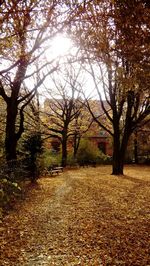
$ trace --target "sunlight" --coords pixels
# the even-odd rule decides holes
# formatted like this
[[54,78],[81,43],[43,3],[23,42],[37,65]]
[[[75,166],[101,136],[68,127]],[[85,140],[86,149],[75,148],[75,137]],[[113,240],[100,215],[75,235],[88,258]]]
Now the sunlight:
[[54,57],[54,58],[59,56],[63,56],[63,55],[67,54],[73,45],[72,40],[62,35],[57,35],[52,41],[51,47],[50,49],[52,53],[52,57]]

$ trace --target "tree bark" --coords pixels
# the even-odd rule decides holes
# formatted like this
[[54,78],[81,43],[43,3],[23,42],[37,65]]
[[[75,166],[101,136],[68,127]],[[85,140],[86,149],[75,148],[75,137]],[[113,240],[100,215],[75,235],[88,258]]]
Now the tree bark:
[[113,169],[112,174],[115,175],[123,175],[123,171],[124,167],[125,156],[127,149],[128,142],[131,134],[130,128],[128,127],[127,127],[121,140],[121,137],[118,130],[115,136],[114,134],[114,139],[113,156]]
[[119,150],[114,147],[113,156],[113,162],[112,169],[113,167],[112,175],[123,175],[124,173],[123,174],[124,166],[124,154],[121,153],[120,150]]
[[137,131],[135,131],[134,142],[134,160],[137,165],[139,163],[138,158],[138,146],[137,135]]
[[15,130],[16,125],[17,111],[18,107],[16,102],[10,101],[7,105],[7,109],[6,126],[6,131],[5,146],[6,160],[9,161],[16,160],[17,156],[16,152],[17,142],[17,138]]
[[123,175],[123,160],[122,155],[120,151],[120,140],[118,136],[118,133],[117,136],[114,136],[113,152],[113,156],[112,171],[112,175]]
[[66,167],[67,163],[67,136],[63,136],[62,143],[62,167]]
[[81,136],[80,138],[79,134],[75,133],[74,137],[73,150],[73,154],[75,160],[77,155],[77,154],[80,142]]

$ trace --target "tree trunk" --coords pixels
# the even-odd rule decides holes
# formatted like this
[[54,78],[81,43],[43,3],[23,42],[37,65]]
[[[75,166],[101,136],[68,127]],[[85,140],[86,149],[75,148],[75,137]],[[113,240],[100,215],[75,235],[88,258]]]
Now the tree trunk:
[[123,135],[121,143],[120,142],[120,138],[119,134],[116,134],[116,136],[114,136],[114,140],[113,155],[113,170],[112,174],[115,175],[123,175],[124,163],[125,159],[125,155],[127,148],[128,143],[131,132],[129,130],[125,130],[124,135]]
[[123,175],[124,160],[125,152],[125,151],[122,146],[122,143],[120,143],[120,133],[119,128],[117,123],[116,126],[116,127],[114,131],[113,148],[113,158],[112,171],[112,175]]
[[13,105],[11,101],[7,106],[7,110],[6,125],[6,131],[5,144],[6,160],[9,161],[16,160],[17,156],[16,152],[17,144],[17,138],[15,130],[16,125],[17,109],[17,105],[15,102]]
[[67,163],[67,137],[65,136],[63,136],[62,143],[62,166],[65,167],[66,167]]
[[76,159],[76,157],[78,150],[80,142],[81,137],[77,134],[75,134],[74,137],[73,152],[74,159]]
[[123,156],[121,156],[120,152],[116,151],[116,149],[114,149],[113,156],[113,162],[112,169],[113,167],[112,175],[123,175],[124,160]]
[[134,141],[134,160],[137,165],[139,161],[138,160],[138,146],[137,135],[137,131],[135,132]]
[[123,156],[120,151],[120,142],[119,140],[117,141],[118,140],[114,141],[113,154],[113,158],[112,171],[112,175],[123,175],[123,172],[124,160]]
[[120,149],[121,151],[120,137],[120,133],[117,118],[115,121],[114,128],[113,145],[113,156],[112,171],[112,175],[123,175],[123,154],[122,156]]

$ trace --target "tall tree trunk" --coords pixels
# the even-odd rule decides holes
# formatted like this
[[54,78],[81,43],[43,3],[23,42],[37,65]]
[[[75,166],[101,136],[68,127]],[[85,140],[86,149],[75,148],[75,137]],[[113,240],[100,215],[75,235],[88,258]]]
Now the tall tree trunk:
[[[112,175],[123,175],[124,161],[124,159],[120,152],[117,151],[117,153],[114,148],[113,159],[113,168]],[[120,157],[119,155],[120,153]]]
[[7,104],[7,109],[6,126],[6,130],[5,145],[6,159],[7,161],[16,160],[17,156],[16,152],[17,144],[17,138],[15,130],[16,125],[17,109],[17,105],[16,103],[10,102],[11,103]]
[[125,154],[125,150],[122,146],[123,142],[122,144],[120,138],[120,133],[119,128],[117,123],[116,126],[116,127],[114,131],[113,148],[113,158],[112,171],[112,175],[123,175],[124,160]]
[[120,151],[120,143],[119,139],[115,139],[114,141],[113,150],[113,158],[112,171],[112,175],[123,175],[123,159],[122,155]]
[[125,158],[125,154],[127,150],[127,147],[130,135],[132,135],[128,127],[127,130],[126,129],[122,138],[122,141],[120,141],[120,135],[118,134],[117,133],[115,137],[114,135],[114,139],[113,156],[113,170],[112,174],[115,175],[123,175],[124,164]]
[[122,156],[121,152],[120,135],[119,124],[117,120],[117,117],[116,117],[114,125],[114,129],[113,144],[113,156],[112,171],[112,175],[123,175],[123,154]]
[[138,160],[138,146],[137,135],[137,131],[135,131],[134,140],[134,160],[137,165],[139,161]]
[[63,136],[62,143],[62,166],[65,167],[66,167],[67,163],[67,136]]
[[79,134],[75,133],[74,138],[73,151],[73,155],[75,160],[76,158],[76,157],[78,150],[80,142],[81,136],[80,138]]

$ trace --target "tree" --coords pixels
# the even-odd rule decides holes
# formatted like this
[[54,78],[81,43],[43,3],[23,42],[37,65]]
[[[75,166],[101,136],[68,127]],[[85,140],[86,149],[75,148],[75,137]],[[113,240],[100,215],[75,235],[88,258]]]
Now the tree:
[[89,112],[87,108],[86,107],[85,102],[82,108],[78,113],[75,118],[73,122],[74,132],[72,141],[73,149],[73,154],[74,160],[76,160],[78,149],[79,149],[81,140],[86,133],[88,132],[92,125],[93,121],[92,117]]
[[150,146],[149,148],[150,138],[150,120],[148,124],[147,122],[143,127],[140,127],[136,128],[136,129],[130,140],[130,144],[128,148],[128,151],[129,155],[132,151],[133,155],[132,157],[134,162],[134,163],[138,164],[139,163],[145,163],[150,161],[150,155],[149,157],[150,151]]
[[142,66],[142,69],[147,72],[149,71],[149,66],[148,62],[150,57],[149,34],[149,29],[150,23],[149,25],[150,14],[148,1],[131,0],[131,1],[124,0],[124,1],[117,0],[114,4],[114,8],[113,17],[117,32],[119,36],[116,40],[116,48],[119,54],[123,57],[125,62],[131,66],[136,64]]
[[4,101],[0,98],[0,156],[4,155],[3,154],[4,140],[5,124],[5,118],[6,106]]
[[44,123],[49,132],[50,137],[58,138],[61,143],[62,149],[62,166],[65,167],[67,162],[67,147],[68,139],[76,135],[76,123],[78,118],[81,113],[83,106],[83,102],[81,99],[81,76],[80,78],[81,73],[81,69],[75,69],[72,65],[64,70],[64,72],[59,72],[59,79],[54,77],[53,78],[53,82],[54,86],[52,90],[48,89],[51,98],[47,100],[46,109],[47,109],[45,113],[47,117],[47,123]]
[[[98,125],[108,132],[113,137],[113,169],[112,174],[123,174],[123,170],[125,154],[130,136],[133,133],[137,126],[145,122],[146,117],[150,114],[150,101],[149,78],[149,50],[148,37],[149,33],[148,20],[150,14],[149,10],[143,2],[139,1],[132,1],[131,8],[129,11],[129,1],[95,1],[86,4],[74,26],[73,31],[76,41],[80,46],[83,53],[83,58],[87,72],[91,74],[93,79],[104,115],[113,127],[107,127],[100,118],[96,116],[92,110],[88,101],[87,102],[88,107],[91,114]],[[107,108],[103,105],[102,94],[107,102]],[[139,29],[138,41],[136,35]],[[124,12],[125,16],[121,16]]]
[[41,131],[41,124],[40,113],[41,109],[40,98],[38,91],[35,96],[30,102],[26,108],[26,110],[24,112],[24,126],[25,130],[24,135],[27,134],[27,135],[35,133],[40,133]]
[[[45,63],[44,52],[49,47],[49,42],[57,33],[62,31],[65,25],[69,24],[75,14],[70,12],[70,11],[63,1],[58,0],[50,1],[35,1],[31,0],[25,1],[21,0],[16,2],[16,1],[11,0],[9,1],[3,1],[0,7],[1,29],[1,39],[0,50],[3,69],[2,67],[0,71],[0,95],[7,105],[6,122],[6,127],[5,148],[7,161],[16,159],[16,151],[17,143],[21,136],[24,130],[24,109],[34,97],[38,88],[44,81],[48,75],[57,69],[57,62],[54,66],[51,60]],[[40,73],[38,82],[35,85],[33,81],[37,72]],[[37,70],[34,64],[40,57],[40,68]],[[30,90],[24,94],[22,94],[22,89],[28,85]],[[16,123],[17,119],[19,119],[19,128],[17,128]],[[46,69],[49,64],[50,68]]]

